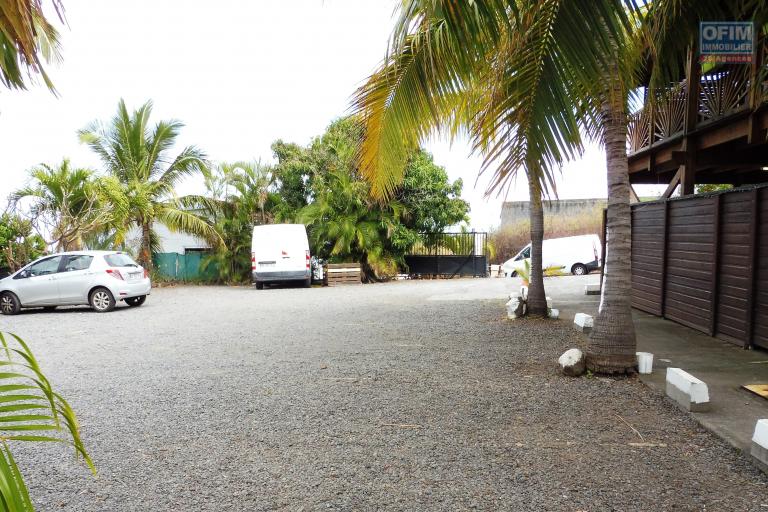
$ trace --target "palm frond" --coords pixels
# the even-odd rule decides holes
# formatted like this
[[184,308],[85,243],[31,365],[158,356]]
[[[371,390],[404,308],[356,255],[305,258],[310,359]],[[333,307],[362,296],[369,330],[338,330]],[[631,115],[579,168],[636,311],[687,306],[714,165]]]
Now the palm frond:
[[69,444],[95,475],[95,467],[81,439],[79,425],[72,409],[66,400],[54,390],[27,344],[15,334],[0,332],[0,429],[0,502],[7,511],[34,510],[21,473],[11,453],[10,444],[15,441],[32,442],[53,442]]

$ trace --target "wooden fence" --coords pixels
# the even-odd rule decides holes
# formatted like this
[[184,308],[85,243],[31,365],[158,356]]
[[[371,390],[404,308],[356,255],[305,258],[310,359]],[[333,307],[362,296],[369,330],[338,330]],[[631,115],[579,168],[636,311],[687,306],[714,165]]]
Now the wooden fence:
[[649,313],[670,319],[692,328],[745,347],[753,346],[768,348],[768,186],[764,185],[745,189],[636,204],[632,206],[632,280],[633,306]]

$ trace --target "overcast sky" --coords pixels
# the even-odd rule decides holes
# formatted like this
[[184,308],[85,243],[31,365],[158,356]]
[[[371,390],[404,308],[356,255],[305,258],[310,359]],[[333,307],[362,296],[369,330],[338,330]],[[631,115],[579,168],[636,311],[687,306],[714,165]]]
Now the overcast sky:
[[[174,118],[185,122],[179,144],[196,144],[214,160],[259,159],[272,162],[270,144],[277,139],[306,144],[332,121],[348,111],[350,96],[383,58],[392,24],[395,1],[379,0],[168,1],[65,0],[68,27],[62,27],[63,63],[49,70],[60,95],[56,97],[40,86],[21,93],[0,90],[0,207],[4,207],[4,197],[26,181],[26,170],[40,162],[55,163],[67,156],[77,165],[98,168],[99,160],[77,141],[76,131],[95,119],[110,120],[121,96],[132,109],[151,98],[154,102],[154,120]],[[483,230],[498,224],[502,198],[484,199],[486,180],[476,182],[481,160],[470,157],[466,142],[429,141],[426,146],[453,179],[460,177],[464,180],[463,197],[471,203],[471,226]],[[558,188],[560,198],[606,197],[604,157],[600,149],[592,146],[583,158],[564,167]],[[527,200],[526,182],[521,178],[509,193],[509,200]],[[192,181],[181,186],[181,192],[197,191],[199,184]]]

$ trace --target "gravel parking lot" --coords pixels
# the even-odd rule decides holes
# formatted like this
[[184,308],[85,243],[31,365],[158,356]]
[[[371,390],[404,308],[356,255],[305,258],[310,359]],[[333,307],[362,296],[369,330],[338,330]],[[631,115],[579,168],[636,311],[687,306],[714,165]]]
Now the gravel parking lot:
[[155,290],[144,306],[100,315],[79,307],[1,318],[0,329],[14,331],[27,339],[51,379],[78,412],[86,442],[100,473],[95,479],[63,446],[13,446],[39,510],[101,511],[390,510],[767,510],[768,480],[743,457],[635,379],[567,378],[556,373],[555,362],[564,349],[584,342],[567,321],[506,321],[502,299],[511,287],[510,280],[487,279],[396,283],[337,288],[255,290],[250,288],[182,287]]

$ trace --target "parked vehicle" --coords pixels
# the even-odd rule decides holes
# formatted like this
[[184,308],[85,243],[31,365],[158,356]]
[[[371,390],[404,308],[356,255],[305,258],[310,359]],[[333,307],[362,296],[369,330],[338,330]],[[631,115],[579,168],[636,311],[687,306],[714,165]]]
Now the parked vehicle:
[[306,229],[303,224],[273,224],[256,226],[253,230],[252,247],[252,279],[257,289],[263,289],[265,283],[300,281],[307,287],[311,286],[311,275],[310,252]]
[[[600,238],[596,234],[567,237],[544,240],[542,246],[542,261],[544,269],[554,268],[569,272],[574,275],[584,275],[601,267],[602,251]],[[505,277],[517,275],[519,270],[523,268],[526,260],[530,261],[531,244],[527,244],[517,255],[502,264],[502,271]]]
[[107,312],[113,309],[118,301],[123,301],[130,306],[137,307],[142,305],[151,291],[151,282],[147,271],[133,260],[128,254],[114,251],[75,251],[46,256],[33,262],[0,281],[0,314],[17,314],[23,308],[42,307],[48,309],[66,305],[90,305],[96,312]]

